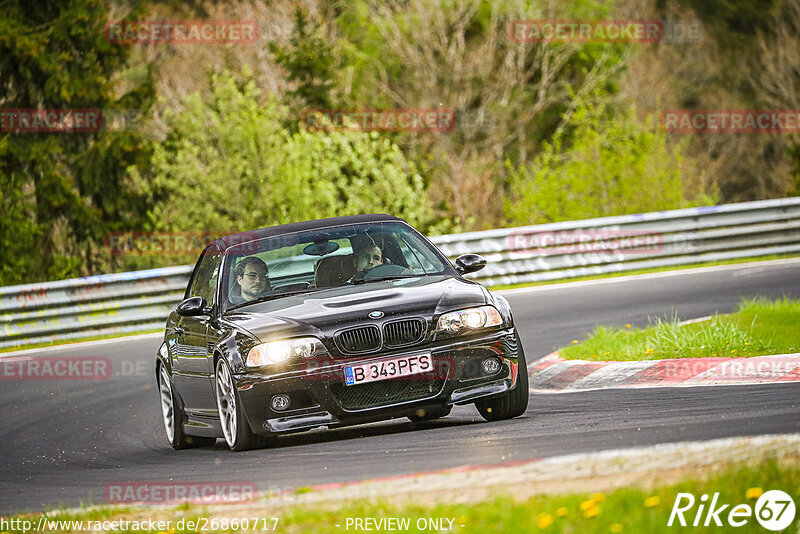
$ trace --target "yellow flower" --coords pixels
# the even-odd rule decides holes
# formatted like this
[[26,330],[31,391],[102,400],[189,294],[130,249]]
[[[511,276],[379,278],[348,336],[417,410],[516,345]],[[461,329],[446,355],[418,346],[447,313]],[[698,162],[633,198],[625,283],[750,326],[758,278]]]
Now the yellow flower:
[[579,505],[579,509],[582,511],[586,511],[596,506],[596,502],[592,499],[584,501]]
[[613,533],[618,534],[622,532],[624,527],[621,523],[613,523],[610,527],[610,531]]
[[628,323],[624,326],[627,328],[631,328],[631,324]]
[[749,499],[758,499],[763,493],[763,489],[759,487],[753,487],[746,490],[746,498]]
[[750,343],[749,342],[745,342],[745,345],[750,345]]
[[572,343],[575,344],[579,343],[579,341],[577,340],[573,340]]
[[540,529],[544,529],[550,525],[553,521],[553,517],[549,514],[539,514],[538,519],[537,525]]
[[556,510],[556,514],[560,517],[565,517],[568,513],[568,508],[564,507],[561,507]]
[[596,492],[598,493],[594,493],[590,496],[593,501],[597,502],[601,502],[605,501],[605,494],[601,492]]
[[597,516],[600,512],[600,508],[596,506],[589,509],[584,512],[584,516],[587,518],[592,518]]
[[653,349],[652,348],[648,348],[646,352],[649,354],[653,353]]
[[606,357],[607,356],[610,355],[610,352],[605,352]]
[[660,498],[657,496],[651,496],[646,499],[644,503],[645,507],[651,508],[657,506],[660,502]]

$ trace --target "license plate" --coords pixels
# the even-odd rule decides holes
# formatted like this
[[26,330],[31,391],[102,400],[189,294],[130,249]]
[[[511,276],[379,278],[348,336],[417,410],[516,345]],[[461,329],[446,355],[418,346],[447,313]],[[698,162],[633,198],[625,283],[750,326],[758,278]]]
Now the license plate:
[[424,353],[411,356],[398,357],[356,365],[344,367],[345,379],[345,385],[349,386],[399,377],[413,375],[427,372],[433,370],[433,361],[431,353]]

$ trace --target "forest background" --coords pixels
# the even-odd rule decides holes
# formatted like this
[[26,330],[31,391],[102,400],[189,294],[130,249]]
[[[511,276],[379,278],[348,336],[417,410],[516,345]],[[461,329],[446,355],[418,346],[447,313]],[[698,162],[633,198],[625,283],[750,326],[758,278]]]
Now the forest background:
[[[404,218],[430,235],[798,195],[800,188],[800,141],[797,135],[777,132],[684,134],[665,131],[660,122],[664,110],[800,109],[800,4],[791,0],[689,0],[678,5],[663,0],[551,1],[416,0],[385,2],[363,0],[253,1],[130,1],[64,0],[57,2],[9,0],[0,12],[0,109],[115,109],[129,119],[117,130],[75,133],[0,131],[0,286],[194,262],[196,255],[114,254],[108,236],[179,232],[222,234],[308,219],[360,213],[390,213]],[[660,20],[699,25],[699,38],[653,42],[524,42],[509,31],[514,20]],[[104,31],[110,22],[139,20],[256,21],[259,39],[253,43],[201,44],[118,44]],[[302,120],[309,109],[338,110],[439,109],[454,113],[454,127],[445,131],[310,130]]]

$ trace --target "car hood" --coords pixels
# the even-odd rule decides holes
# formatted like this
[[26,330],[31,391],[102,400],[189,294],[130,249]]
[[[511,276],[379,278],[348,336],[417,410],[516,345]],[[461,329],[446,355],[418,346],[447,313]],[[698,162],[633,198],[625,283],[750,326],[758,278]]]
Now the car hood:
[[482,286],[474,282],[450,276],[428,276],[424,277],[392,280],[339,287],[262,302],[230,311],[223,316],[224,320],[248,331],[263,341],[294,335],[304,335],[329,336],[335,331],[349,325],[375,322],[368,316],[370,312],[379,311],[384,314],[382,321],[396,317],[439,315],[444,312],[487,303],[487,292]]

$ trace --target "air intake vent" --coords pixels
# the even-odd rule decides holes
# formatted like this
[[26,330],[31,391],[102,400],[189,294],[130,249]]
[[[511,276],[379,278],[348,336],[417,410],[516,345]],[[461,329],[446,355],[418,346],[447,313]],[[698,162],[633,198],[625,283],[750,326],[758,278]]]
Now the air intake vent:
[[346,410],[359,410],[429,398],[438,395],[445,383],[445,379],[395,379],[350,386],[346,386],[340,383],[331,385],[331,390],[342,407]]
[[415,344],[421,340],[425,333],[425,320],[421,318],[416,318],[412,319],[406,319],[387,323],[383,326],[384,340],[387,347],[397,347]]
[[336,334],[335,339],[337,346],[342,352],[350,354],[372,352],[378,350],[381,346],[380,331],[376,325],[368,326],[345,330]]

